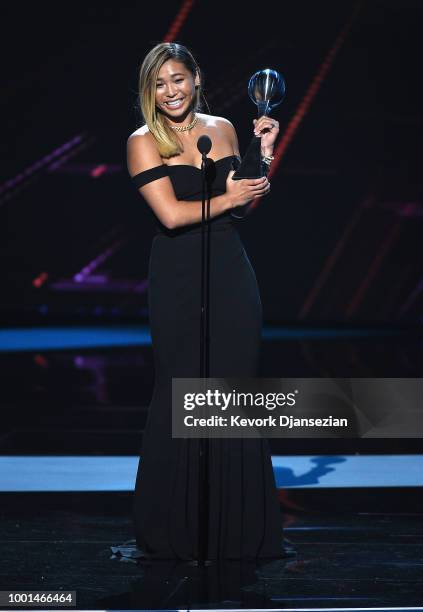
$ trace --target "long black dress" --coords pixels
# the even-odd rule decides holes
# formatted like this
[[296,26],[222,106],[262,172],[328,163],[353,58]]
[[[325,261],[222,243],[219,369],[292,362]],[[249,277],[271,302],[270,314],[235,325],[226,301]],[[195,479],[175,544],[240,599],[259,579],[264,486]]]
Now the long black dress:
[[[199,223],[170,231],[159,224],[159,232],[153,240],[149,268],[149,308],[155,367],[155,385],[145,430],[137,476],[134,501],[134,518],[137,547],[154,559],[197,559],[198,497],[198,440],[171,439],[171,377],[200,377],[199,364],[201,229]],[[283,548],[283,530],[267,442],[260,439],[211,439],[209,450],[209,536],[208,559],[248,559],[281,557]],[[255,276],[229,212],[210,219],[210,377],[255,377],[257,369],[261,331],[261,303]],[[178,200],[201,200],[201,171],[193,166],[180,164],[153,168],[132,177],[136,188],[164,176],[170,176]],[[227,174],[240,162],[236,156],[226,156],[209,165],[207,173],[210,198],[225,193]]]

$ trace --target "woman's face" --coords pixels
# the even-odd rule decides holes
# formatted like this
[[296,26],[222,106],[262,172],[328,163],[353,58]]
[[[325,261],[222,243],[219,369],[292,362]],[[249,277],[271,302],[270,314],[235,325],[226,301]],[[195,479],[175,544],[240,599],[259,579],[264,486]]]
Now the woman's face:
[[183,63],[169,58],[162,66],[158,74],[156,88],[156,106],[171,119],[175,119],[180,117],[187,113],[190,109],[192,104],[195,92],[195,86],[199,84],[199,80],[198,75],[194,78],[191,72],[187,69]]

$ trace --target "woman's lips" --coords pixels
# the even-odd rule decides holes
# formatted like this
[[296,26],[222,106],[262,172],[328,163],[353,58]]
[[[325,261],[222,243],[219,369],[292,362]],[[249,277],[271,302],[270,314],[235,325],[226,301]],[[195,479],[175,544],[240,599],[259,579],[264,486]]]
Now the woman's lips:
[[168,108],[178,108],[183,104],[184,100],[184,98],[180,99],[173,101],[164,102],[165,106]]

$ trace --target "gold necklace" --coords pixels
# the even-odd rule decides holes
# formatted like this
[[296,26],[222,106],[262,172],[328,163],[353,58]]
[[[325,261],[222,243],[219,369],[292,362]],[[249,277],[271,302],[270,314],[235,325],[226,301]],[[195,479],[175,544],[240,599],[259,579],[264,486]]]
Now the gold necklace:
[[191,130],[196,124],[198,121],[198,117],[197,117],[194,112],[194,117],[192,121],[188,124],[183,126],[170,126],[171,128],[172,129],[179,132],[183,132]]

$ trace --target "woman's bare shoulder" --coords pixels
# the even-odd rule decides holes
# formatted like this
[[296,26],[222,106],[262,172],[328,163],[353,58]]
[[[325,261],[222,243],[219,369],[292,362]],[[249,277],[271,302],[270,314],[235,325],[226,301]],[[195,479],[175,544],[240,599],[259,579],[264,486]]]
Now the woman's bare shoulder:
[[230,130],[234,129],[233,124],[227,119],[223,117],[210,115],[199,113],[197,115],[201,121],[205,124],[206,127]]
[[127,144],[127,161],[129,173],[133,175],[142,171],[162,164],[162,160],[158,151],[156,143],[154,138],[146,126],[143,126],[136,130],[128,137]]
[[128,138],[128,142],[139,137],[140,137],[140,140],[148,141],[153,138],[147,125],[143,125],[132,133],[130,134]]
[[144,125],[136,130],[131,134],[129,136],[127,142],[127,148],[128,152],[133,151],[142,153],[149,152],[157,155],[158,153],[156,142],[153,136],[146,125]]
[[204,125],[209,132],[211,137],[215,136],[222,142],[226,142],[236,155],[239,155],[239,149],[236,131],[232,123],[227,119],[223,117],[201,114],[199,114],[200,120],[204,121]]

